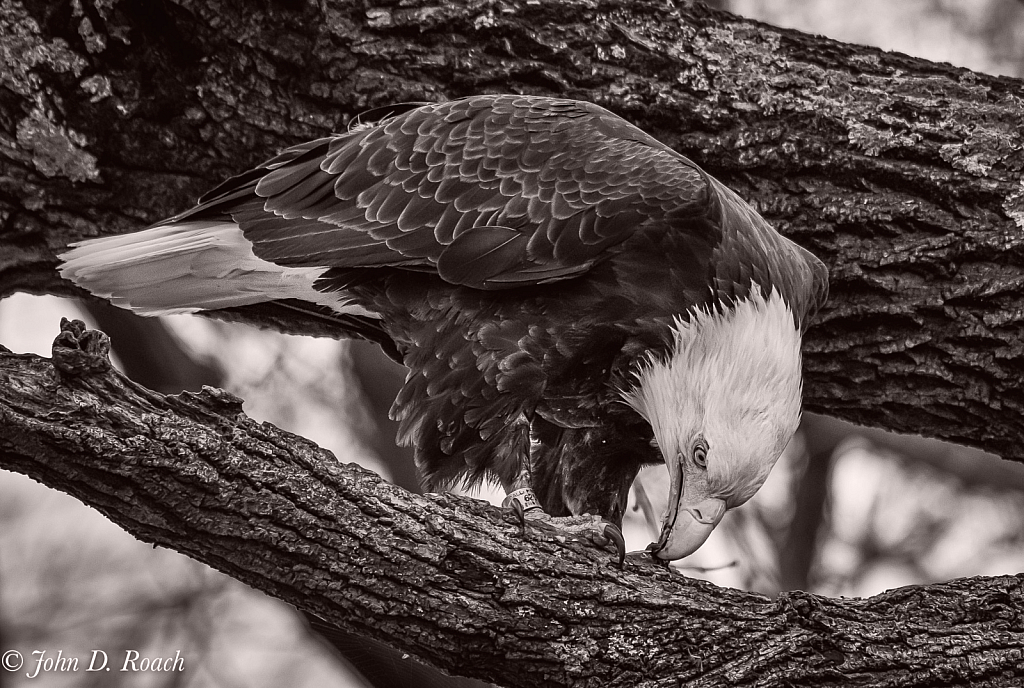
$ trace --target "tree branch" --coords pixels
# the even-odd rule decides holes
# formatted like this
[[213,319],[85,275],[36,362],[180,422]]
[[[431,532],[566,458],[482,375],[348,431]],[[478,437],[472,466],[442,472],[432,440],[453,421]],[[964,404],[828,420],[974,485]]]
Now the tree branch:
[[[347,118],[364,108],[404,100],[433,100],[486,91],[521,91],[583,98],[607,105],[689,156],[741,192],[782,230],[830,263],[833,297],[805,339],[806,407],[859,423],[964,442],[1016,460],[1024,459],[1024,389],[1018,384],[1023,348],[1024,199],[1021,82],[779,29],[694,5],[645,0],[558,3],[382,0],[370,9],[351,3],[265,5],[206,0],[115,5],[68,16],[62,6],[36,1],[4,5],[0,28],[25,50],[4,52],[3,144],[0,148],[0,295],[16,290],[70,294],[73,288],[56,277],[54,252],[80,237],[131,230],[180,210],[211,185],[291,143],[342,128]],[[257,308],[221,315],[296,331],[325,332],[324,325]]]
[[787,593],[773,601],[755,594],[719,588],[635,559],[618,571],[610,553],[528,526],[528,537],[485,502],[451,495],[413,495],[354,465],[344,465],[310,442],[243,416],[239,399],[214,389],[168,397],[141,388],[110,367],[106,336],[65,320],[50,359],[0,352],[0,461],[3,467],[22,472],[91,504],[135,536],[183,552],[340,627],[386,642],[441,668],[507,686],[676,685],[682,680],[693,686],[848,686],[852,676],[872,674],[874,684],[1016,685],[1022,676],[1024,576],[964,580],[923,588],[903,588],[866,600],[832,600],[805,593]]

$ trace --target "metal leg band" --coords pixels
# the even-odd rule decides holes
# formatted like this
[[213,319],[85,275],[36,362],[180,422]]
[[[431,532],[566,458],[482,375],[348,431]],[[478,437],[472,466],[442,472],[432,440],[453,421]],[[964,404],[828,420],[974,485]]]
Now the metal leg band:
[[514,490],[507,495],[503,502],[503,506],[508,507],[514,502],[518,502],[524,512],[542,508],[535,493],[531,488],[526,487]]

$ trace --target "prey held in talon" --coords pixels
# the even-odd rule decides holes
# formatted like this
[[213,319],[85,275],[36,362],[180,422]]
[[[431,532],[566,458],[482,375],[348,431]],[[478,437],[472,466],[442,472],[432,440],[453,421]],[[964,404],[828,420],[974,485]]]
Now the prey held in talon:
[[665,561],[686,557],[700,547],[728,510],[745,503],[760,487],[798,425],[801,405],[801,335],[827,295],[827,271],[817,258],[776,232],[741,198],[674,150],[602,107],[587,102],[521,95],[482,95],[441,103],[409,103],[373,111],[348,132],[300,144],[212,189],[192,208],[136,233],[80,241],[62,255],[61,275],[114,304],[148,316],[277,303],[323,318],[340,334],[370,340],[411,371],[392,409],[403,443],[412,446],[428,490],[495,478],[513,495],[527,488],[535,505],[512,499],[524,519],[542,509],[554,527],[618,534],[631,484],[642,466],[665,462],[670,479],[668,505],[651,555]]

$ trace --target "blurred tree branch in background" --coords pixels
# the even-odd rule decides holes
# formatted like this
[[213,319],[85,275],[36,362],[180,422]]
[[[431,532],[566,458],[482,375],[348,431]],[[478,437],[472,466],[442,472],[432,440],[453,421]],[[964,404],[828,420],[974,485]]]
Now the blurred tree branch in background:
[[805,413],[801,421],[802,438],[804,442],[805,462],[794,496],[794,513],[784,539],[779,548],[779,584],[781,590],[809,590],[809,576],[818,548],[819,532],[826,517],[829,480],[833,457],[839,442],[847,437],[846,433],[829,432],[828,422],[832,419]]
[[404,381],[405,369],[397,365],[383,354],[378,347],[366,342],[354,341],[348,349],[352,366],[351,372],[366,402],[367,420],[362,424],[353,424],[353,428],[370,450],[388,467],[392,482],[412,492],[421,492],[420,484],[412,447],[397,445],[398,423],[389,418],[390,409]]
[[111,338],[113,350],[121,362],[127,376],[147,388],[164,393],[176,393],[183,390],[198,391],[204,386],[219,387],[223,386],[223,373],[214,362],[197,360],[185,350],[163,322],[157,319],[141,317],[97,299],[83,300],[84,307],[96,321],[100,329]]
[[810,578],[814,563],[820,555],[820,545],[831,509],[828,500],[832,480],[831,469],[838,454],[852,443],[868,446],[874,452],[910,466],[928,467],[938,474],[956,482],[959,490],[985,489],[1001,493],[1012,492],[1024,494],[1024,472],[1018,464],[999,461],[997,457],[978,450],[915,436],[899,435],[880,430],[853,425],[833,418],[808,413],[803,416],[801,428],[804,458],[793,492],[793,515],[777,543],[779,568],[778,590],[804,590],[817,588]]

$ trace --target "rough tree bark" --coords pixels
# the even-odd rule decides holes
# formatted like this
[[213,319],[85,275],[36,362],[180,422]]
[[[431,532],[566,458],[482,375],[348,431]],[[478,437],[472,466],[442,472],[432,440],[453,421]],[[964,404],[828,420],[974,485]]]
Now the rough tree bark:
[[907,587],[866,600],[832,600],[801,592],[784,593],[775,600],[690,579],[641,558],[617,570],[609,553],[530,526],[525,539],[514,522],[482,501],[448,495],[413,495],[354,465],[345,466],[308,441],[243,416],[240,399],[214,389],[165,397],[134,384],[110,367],[106,336],[66,322],[54,344],[52,360],[0,351],[0,459],[3,465],[73,494],[141,538],[182,551],[343,628],[386,641],[440,667],[504,685],[687,686],[1014,685],[1024,677],[1024,576],[960,580],[927,588]]
[[[74,294],[54,273],[55,253],[73,239],[134,229],[181,209],[212,184],[291,143],[343,128],[349,116],[368,107],[402,100],[432,100],[485,91],[524,91],[589,99],[619,112],[690,157],[754,202],[777,227],[827,261],[832,271],[832,299],[806,337],[806,407],[864,424],[963,441],[1014,460],[1024,460],[1021,272],[1024,220],[1021,83],[765,26],[693,5],[637,0],[590,2],[380,0],[373,5],[335,2],[261,4],[222,1],[53,3],[1,0],[0,16],[0,296],[16,291]],[[237,418],[235,406],[215,395],[167,399],[133,388],[107,372],[72,382],[38,359],[5,355],[0,460],[92,503],[140,537],[172,546],[348,628],[371,633],[449,670],[518,685],[639,683],[769,685],[1018,684],[1021,671],[1021,578],[975,580],[904,590],[861,602],[792,594],[776,603],[648,569],[606,570],[603,555],[560,545],[522,545],[490,509],[450,497],[412,497],[353,471],[337,469],[304,442]],[[223,316],[295,331],[317,332],[318,325],[264,309],[243,309]]]
[[[53,271],[54,252],[76,238],[133,229],[182,209],[211,184],[291,143],[337,130],[360,109],[394,101],[436,99],[486,91],[522,91],[579,97],[605,104],[690,156],[750,199],[782,230],[830,263],[833,297],[806,339],[807,408],[864,424],[935,436],[978,446],[1008,458],[1024,459],[1024,410],[1021,277],[1024,213],[1021,83],[761,25],[695,6],[639,0],[564,3],[397,0],[376,4],[278,4],[255,10],[249,3],[185,0],[179,3],[4,3],[0,20],[4,88],[0,93],[2,136],[0,295],[16,290],[72,293]],[[250,310],[234,316],[301,331],[317,325]]]

